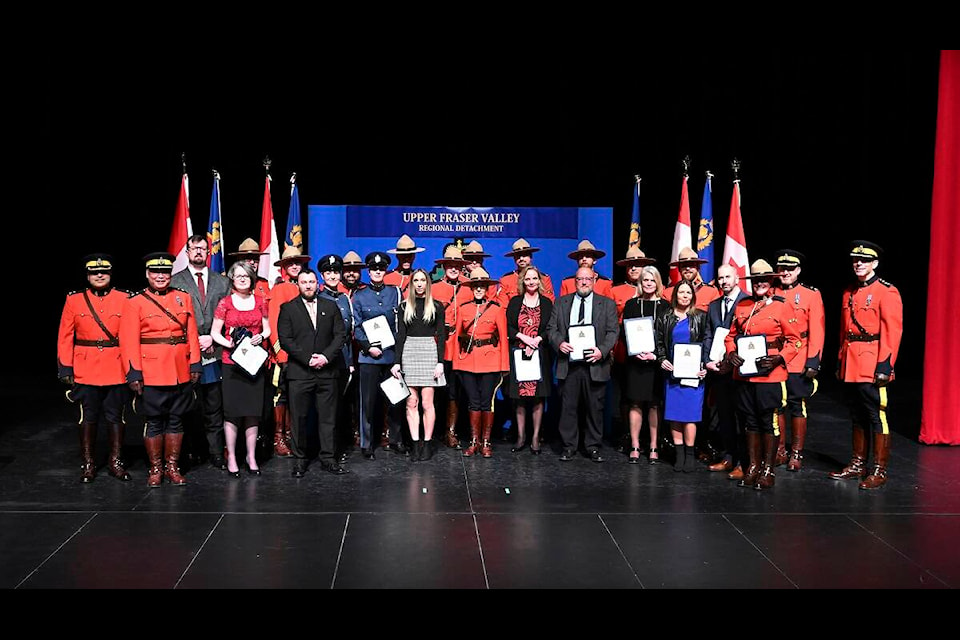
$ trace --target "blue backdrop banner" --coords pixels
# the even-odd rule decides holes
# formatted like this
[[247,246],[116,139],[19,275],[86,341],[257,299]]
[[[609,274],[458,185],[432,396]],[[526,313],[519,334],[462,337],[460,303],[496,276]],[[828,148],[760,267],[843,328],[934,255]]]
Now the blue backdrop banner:
[[485,208],[362,206],[346,206],[346,237],[397,237],[406,234],[412,237],[431,238],[469,237],[476,238],[509,236],[515,238],[558,238],[577,239],[578,229],[578,208],[505,208],[493,207]]

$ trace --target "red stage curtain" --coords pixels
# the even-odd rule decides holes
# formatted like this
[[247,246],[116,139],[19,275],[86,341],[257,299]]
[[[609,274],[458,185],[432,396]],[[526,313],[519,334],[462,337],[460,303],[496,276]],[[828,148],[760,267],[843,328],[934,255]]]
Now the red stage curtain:
[[960,363],[960,343],[955,336],[960,318],[960,276],[957,272],[957,242],[960,237],[960,51],[942,51],[940,63],[938,113],[933,188],[923,393],[920,440],[924,444],[960,444],[960,401],[957,384],[957,367]]

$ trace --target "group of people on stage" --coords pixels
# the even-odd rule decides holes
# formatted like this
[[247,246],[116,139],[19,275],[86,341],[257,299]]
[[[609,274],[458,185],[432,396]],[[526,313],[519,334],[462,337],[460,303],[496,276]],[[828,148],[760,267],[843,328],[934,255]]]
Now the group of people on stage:
[[[84,258],[88,288],[68,294],[59,327],[59,378],[70,387],[68,398],[80,405],[81,481],[90,483],[96,475],[94,445],[101,416],[110,431],[109,475],[130,481],[122,456],[124,409],[130,402],[143,419],[149,486],[187,483],[179,466],[182,447],[235,477],[241,477],[240,448],[247,474],[258,475],[257,445],[261,424],[273,422],[273,454],[293,458],[292,476],[303,477],[308,468],[311,428],[316,423],[321,468],[337,475],[347,473],[348,451],[358,446],[364,459],[374,460],[378,448],[425,461],[434,457],[437,439],[466,456],[493,457],[494,399],[500,387],[514,408],[517,440],[511,451],[541,454],[545,406],[556,399],[562,462],[582,454],[603,463],[603,412],[610,381],[617,388],[628,463],[660,463],[662,442],[673,443],[673,470],[691,473],[702,463],[748,488],[773,488],[777,466],[801,471],[807,425],[807,401],[816,391],[825,334],[825,312],[819,291],[798,282],[806,257],[792,248],[778,251],[773,264],[761,259],[750,265],[751,294],[743,291],[735,268],[721,265],[712,284],[702,280],[698,254],[683,248],[675,262],[681,278],[665,287],[654,260],[633,246],[617,264],[625,268],[626,281],[615,286],[593,268],[606,253],[584,239],[569,255],[577,267],[555,293],[554,282],[532,262],[538,248],[519,238],[505,255],[514,259],[515,269],[495,279],[482,267],[487,254],[480,243],[449,244],[435,263],[443,275],[434,283],[428,270],[412,266],[421,248],[406,234],[388,251],[321,256],[312,270],[311,257],[288,247],[277,264],[283,275],[272,285],[256,275],[262,253],[254,240],[242,242],[225,277],[209,270],[207,237],[198,234],[187,240],[188,267],[173,274],[174,255],[155,252],[144,257],[147,286],[134,294],[111,287],[111,256],[97,253]],[[892,379],[902,331],[902,302],[897,288],[876,276],[882,249],[872,242],[855,241],[850,252],[855,280],[844,292],[837,377],[846,384],[853,421],[853,458],[834,478],[859,480],[860,489],[874,489],[885,484],[890,444],[886,386]],[[715,424],[709,435],[697,425]],[[388,387],[402,395],[391,402]],[[867,463],[872,432],[873,462]],[[640,442],[645,425],[649,447]]]

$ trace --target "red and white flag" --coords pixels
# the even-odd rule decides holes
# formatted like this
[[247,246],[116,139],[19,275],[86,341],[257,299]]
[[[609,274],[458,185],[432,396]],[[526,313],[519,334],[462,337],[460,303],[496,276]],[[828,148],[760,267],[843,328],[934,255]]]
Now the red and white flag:
[[271,178],[267,174],[265,186],[259,244],[261,254],[258,269],[258,276],[266,279],[272,289],[280,275],[280,268],[274,265],[280,258],[278,238],[272,209],[270,184]]
[[173,271],[175,273],[188,267],[187,241],[193,234],[192,226],[189,214],[189,197],[188,176],[185,170],[182,175],[181,188],[175,214],[175,218],[167,251],[175,256]]
[[[734,180],[733,190],[727,227],[722,264],[728,264],[733,266],[741,277],[748,275],[749,271],[749,262],[741,214],[741,205],[739,180]],[[747,293],[752,293],[751,280],[742,280],[739,287]]]
[[[671,262],[677,262],[681,249],[686,248],[692,249],[692,237],[688,191],[688,176],[683,177],[680,209],[677,224],[676,224],[671,255]],[[669,273],[669,284],[677,284],[680,280],[679,268],[671,265]]]

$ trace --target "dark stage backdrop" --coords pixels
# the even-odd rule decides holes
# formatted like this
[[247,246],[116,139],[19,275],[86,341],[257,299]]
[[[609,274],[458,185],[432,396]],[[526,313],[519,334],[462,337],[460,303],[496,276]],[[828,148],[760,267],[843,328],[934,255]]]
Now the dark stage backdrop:
[[[297,171],[302,208],[321,203],[590,207],[614,208],[614,246],[602,247],[617,259],[626,251],[634,174],[641,174],[641,247],[666,270],[679,205],[682,157],[691,156],[689,192],[695,242],[705,170],[713,171],[716,260],[721,258],[731,191],[730,159],[740,159],[743,220],[750,258],[771,258],[776,248],[791,247],[805,252],[811,260],[801,279],[821,289],[827,308],[826,378],[835,365],[840,292],[851,275],[846,246],[852,238],[872,239],[887,249],[879,271],[904,292],[906,333],[897,370],[899,378],[920,380],[922,372],[939,51],[790,52],[759,50],[732,53],[638,54],[634,60],[539,59],[494,71],[480,63],[440,79],[387,60],[361,74],[319,59],[311,77],[284,78],[267,93],[255,86],[256,73],[195,77],[185,85],[180,77],[113,73],[109,68],[63,61],[48,74],[43,96],[42,171],[34,214],[50,235],[56,268],[44,274],[42,292],[36,301],[36,343],[16,375],[55,384],[55,331],[65,292],[84,284],[79,258],[90,251],[108,251],[117,257],[116,284],[134,289],[144,284],[140,255],[166,247],[180,185],[180,153],[184,150],[191,181],[191,212],[195,230],[206,230],[213,167],[220,171],[223,226],[228,251],[259,232],[264,155],[273,158],[273,206],[280,235],[285,227],[291,171]],[[315,257],[325,249],[307,246]]]

